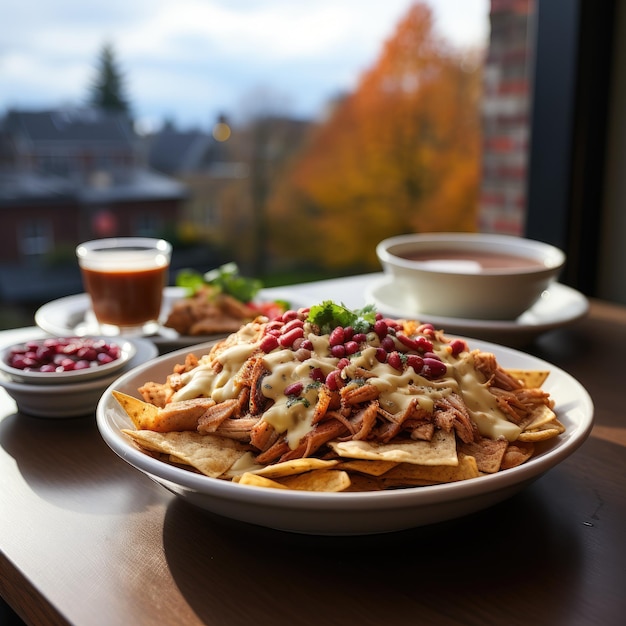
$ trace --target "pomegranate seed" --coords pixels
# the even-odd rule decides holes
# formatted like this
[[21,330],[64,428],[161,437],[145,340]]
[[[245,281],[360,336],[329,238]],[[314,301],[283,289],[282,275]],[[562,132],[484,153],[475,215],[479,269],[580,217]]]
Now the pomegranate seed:
[[355,341],[349,341],[344,344],[345,352],[347,355],[351,355],[357,353],[359,350],[359,344]]
[[279,319],[284,322],[288,322],[298,317],[298,312],[294,310],[288,310],[283,313],[283,314]]
[[453,356],[457,356],[461,353],[468,350],[468,347],[465,341],[460,339],[453,339],[450,344],[451,352]]
[[39,346],[36,352],[36,356],[37,360],[44,362],[48,362],[53,356],[55,352],[53,348],[49,346]]
[[283,334],[291,331],[292,329],[297,328],[303,328],[304,324],[304,322],[298,318],[294,318],[285,324],[282,330]]
[[333,370],[328,374],[326,378],[325,383],[331,391],[335,391],[343,387],[343,381],[341,378],[340,372],[337,370]]
[[324,374],[321,368],[317,367],[311,370],[309,374],[309,377],[313,380],[317,382],[322,382],[326,379],[325,378]]
[[387,352],[391,352],[395,350],[396,346],[394,340],[389,336],[385,336],[381,341],[381,347],[387,351]]
[[416,342],[420,351],[426,352],[430,352],[433,350],[433,346],[432,342],[425,337],[421,336],[416,338]]
[[415,351],[419,351],[419,343],[415,340],[402,333],[398,333],[396,336],[399,341],[405,346],[411,350]]
[[303,337],[305,331],[300,327],[296,327],[288,332],[281,335],[278,339],[280,345],[285,348],[289,348],[293,345],[294,341],[298,338]]
[[376,320],[373,328],[375,332],[381,340],[388,334],[388,328],[386,323],[381,318]]
[[388,354],[387,362],[390,366],[399,371],[403,371],[404,367],[404,364],[399,352],[395,351]]
[[[76,354],[79,358],[84,359],[88,361],[92,361],[96,359],[99,355],[94,347],[82,347],[77,350]],[[101,355],[106,353],[100,353]]]
[[345,347],[343,344],[340,344],[332,346],[330,351],[332,356],[336,358],[342,358],[344,357],[346,353]]
[[329,343],[331,347],[337,346],[343,344],[345,340],[345,333],[343,327],[336,327],[330,334],[329,339]]
[[263,338],[260,343],[260,349],[267,354],[267,353],[271,352],[278,347],[279,343],[277,337],[271,334],[267,334]]
[[407,365],[413,368],[416,373],[419,374],[421,373],[424,363],[424,359],[418,355],[411,354],[407,356]]
[[303,383],[298,381],[291,384],[287,386],[284,390],[284,394],[288,396],[292,395],[296,396],[300,395],[304,387]]
[[446,364],[439,360],[431,358],[424,358],[424,362],[422,370],[422,374],[427,378],[431,379],[431,380],[435,379],[440,378],[446,374],[447,370]]

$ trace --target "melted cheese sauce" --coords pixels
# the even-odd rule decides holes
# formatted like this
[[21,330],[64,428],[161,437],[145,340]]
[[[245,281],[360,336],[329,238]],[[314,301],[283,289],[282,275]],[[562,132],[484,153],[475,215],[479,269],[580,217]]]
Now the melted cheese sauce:
[[493,439],[503,437],[511,441],[516,440],[522,430],[507,419],[499,408],[495,397],[489,390],[488,386],[478,380],[476,371],[474,367],[474,357],[472,353],[466,353],[459,358],[453,367],[448,368],[453,374],[457,387],[472,418],[476,423],[481,434]]
[[[181,378],[183,385],[173,396],[173,401],[184,400],[202,396],[210,397],[219,403],[225,400],[238,397],[241,387],[237,374],[258,345],[254,343],[241,343],[228,348],[219,354],[213,361],[201,363],[193,369],[183,374]],[[215,373],[215,361],[222,365],[221,371]]]
[[[517,426],[508,421],[497,405],[496,399],[475,369],[473,353],[463,353],[457,357],[450,357],[443,343],[434,348],[447,365],[447,374],[442,378],[432,381],[416,374],[412,368],[400,372],[376,359],[376,348],[371,346],[352,356],[342,375],[354,380],[360,367],[371,373],[366,382],[378,387],[380,407],[392,414],[402,413],[415,397],[423,410],[432,413],[435,401],[455,392],[461,395],[481,434],[494,439],[501,437],[514,441],[521,431]],[[335,369],[339,359],[330,356],[329,336],[309,334],[314,350],[310,358],[299,362],[291,349],[276,350],[262,357],[269,374],[263,380],[261,392],[274,403],[262,417],[280,433],[285,433],[290,447],[295,448],[303,437],[310,431],[318,397],[318,387],[310,377],[310,371],[317,367],[326,375]],[[254,350],[258,348],[258,342],[236,344],[227,348],[210,362],[202,363],[182,376],[184,385],[174,396],[173,400],[182,400],[200,396],[212,397],[216,402],[238,397],[241,390],[238,373]],[[298,382],[302,384],[302,393],[297,397],[284,395],[288,386]],[[215,360],[221,364],[221,371],[215,372]]]

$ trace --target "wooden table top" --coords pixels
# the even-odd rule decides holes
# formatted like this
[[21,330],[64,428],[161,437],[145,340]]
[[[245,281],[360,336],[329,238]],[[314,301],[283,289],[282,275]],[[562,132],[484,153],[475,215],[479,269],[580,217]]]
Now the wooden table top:
[[[193,508],[126,464],[106,446],[91,418],[46,420],[21,415],[5,391],[0,388],[0,592],[5,601],[29,624],[123,625],[172,624],[180,625],[319,624],[502,624],[621,624],[626,606],[626,413],[621,402],[625,387],[626,307],[593,301],[587,317],[542,335],[524,349],[571,373],[589,392],[595,404],[595,424],[589,439],[572,456],[517,495],[484,511],[437,525],[382,535],[339,537],[299,535],[233,522]],[[3,344],[21,331],[0,332]]]

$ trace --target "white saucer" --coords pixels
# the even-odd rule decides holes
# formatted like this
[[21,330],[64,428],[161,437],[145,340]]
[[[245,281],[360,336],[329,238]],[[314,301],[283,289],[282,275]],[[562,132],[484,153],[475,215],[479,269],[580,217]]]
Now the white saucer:
[[403,290],[398,288],[392,278],[386,276],[381,279],[372,282],[366,290],[366,301],[375,305],[380,312],[395,317],[415,319],[432,324],[450,334],[464,335],[507,345],[522,345],[542,333],[572,322],[586,315],[589,308],[589,302],[583,294],[563,284],[555,283],[545,292],[537,303],[515,320],[482,320],[444,317],[421,313],[409,303]]
[[[64,297],[45,304],[36,311],[34,318],[38,327],[51,334],[61,336],[69,334],[80,336],[95,334],[100,334],[100,330],[92,310],[89,296],[85,293]],[[153,343],[162,349],[166,347],[173,349],[185,347],[220,337],[225,335],[197,336],[187,336],[179,335],[175,330],[161,326],[156,334],[147,336]],[[186,293],[183,287],[166,287],[164,291],[160,320],[165,321],[173,303],[183,297]]]

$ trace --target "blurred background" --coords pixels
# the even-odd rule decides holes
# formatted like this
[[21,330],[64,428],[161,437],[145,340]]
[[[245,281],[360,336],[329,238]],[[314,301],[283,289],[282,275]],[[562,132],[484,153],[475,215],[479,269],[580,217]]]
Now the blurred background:
[[476,231],[523,235],[553,243],[568,252],[569,262],[562,280],[587,294],[625,302],[622,199],[620,167],[623,150],[618,38],[625,11],[613,0],[323,0],[313,3],[292,3],[285,0],[106,0],[63,0],[43,6],[36,0],[24,0],[2,9],[5,24],[0,59],[0,329],[33,324],[33,312],[44,302],[83,291],[73,250],[80,241],[98,237],[140,235],[166,237],[174,246],[170,283],[183,267],[205,271],[229,261],[270,286],[380,270],[374,247],[382,238],[407,232]]

